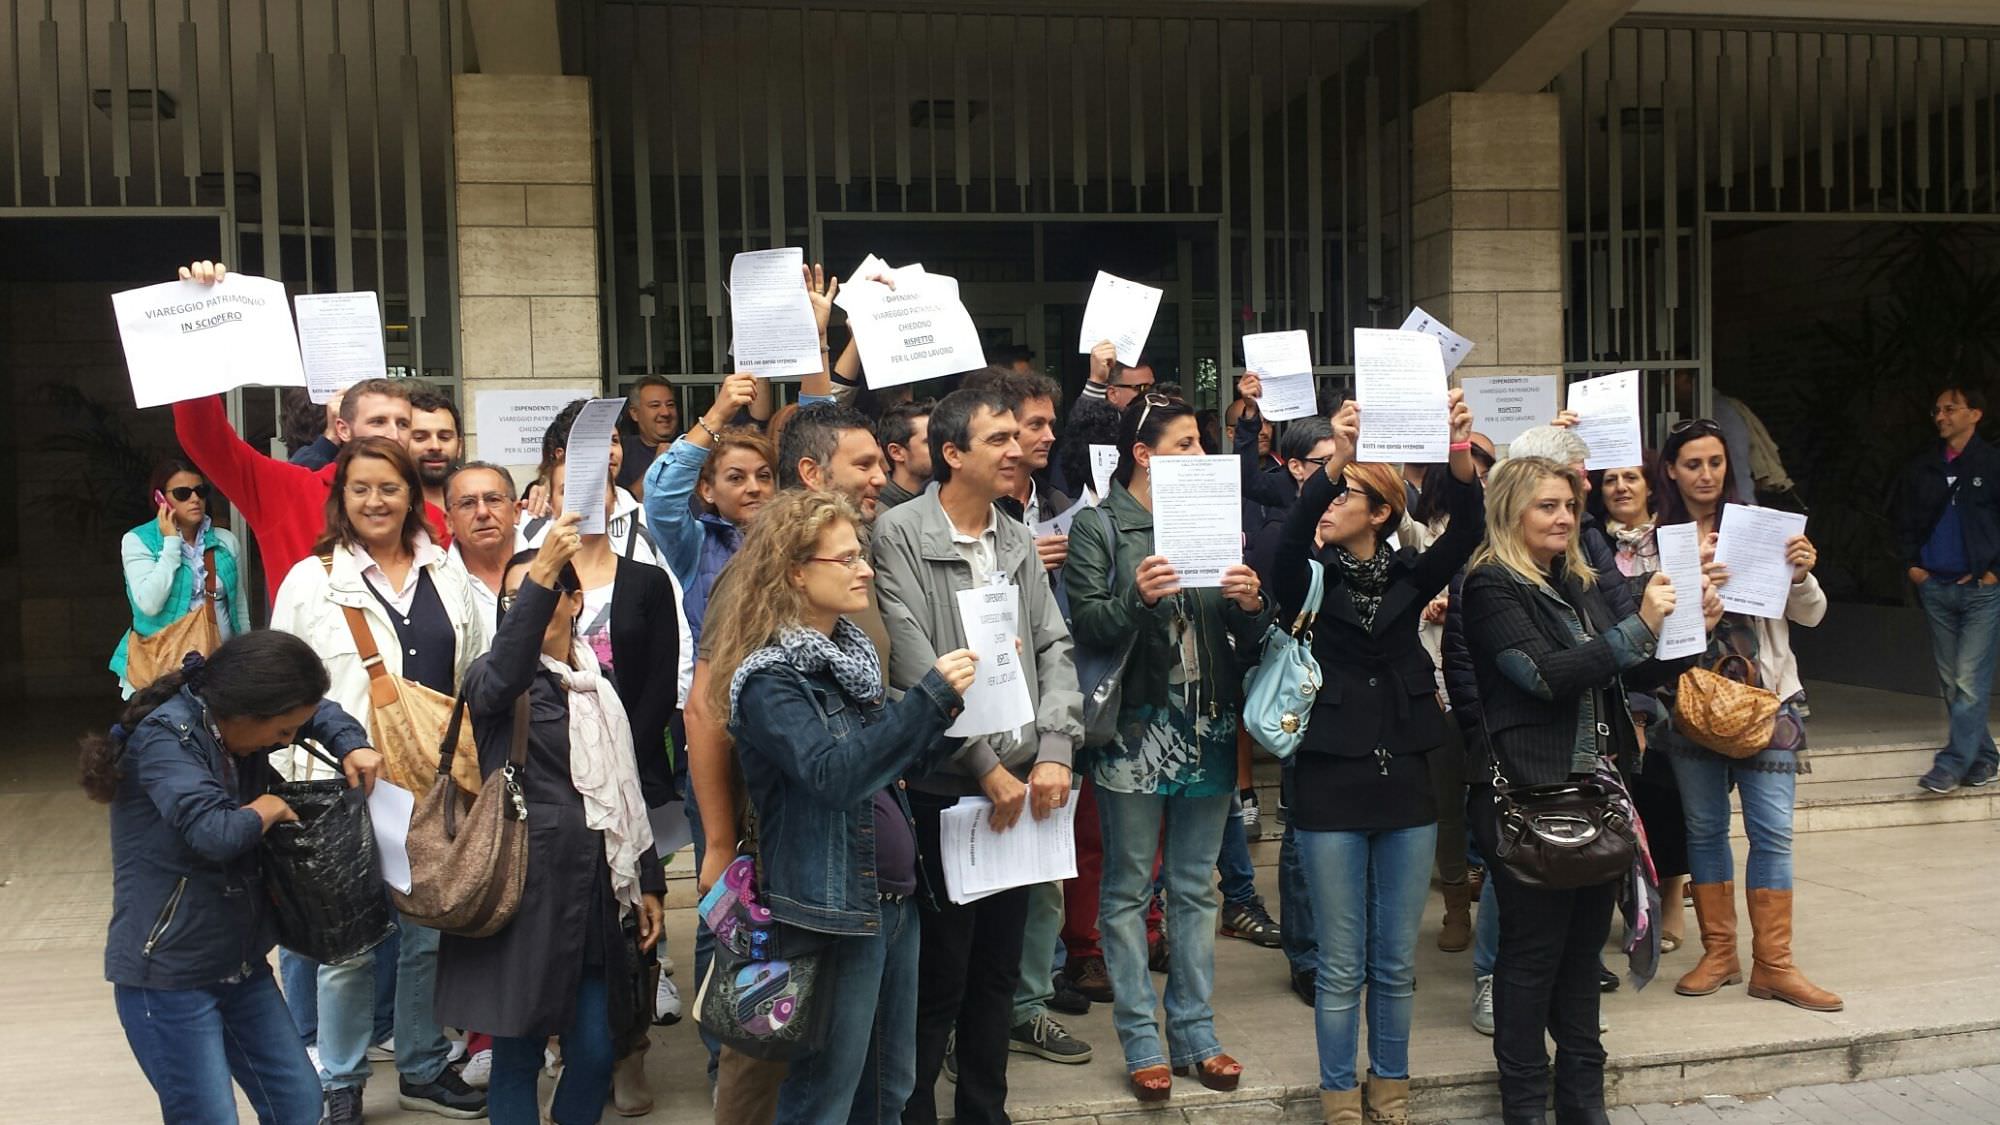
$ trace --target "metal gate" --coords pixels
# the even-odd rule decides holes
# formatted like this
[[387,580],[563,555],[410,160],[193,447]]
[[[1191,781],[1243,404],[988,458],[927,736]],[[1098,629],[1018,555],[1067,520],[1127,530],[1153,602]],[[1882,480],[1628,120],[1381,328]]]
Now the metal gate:
[[450,96],[460,48],[458,0],[8,0],[0,28],[0,62],[10,73],[0,86],[0,211],[57,217],[78,208],[145,214],[220,210],[233,235],[232,266],[284,281],[295,291],[375,289],[383,299],[391,372],[456,383],[454,204]]
[[[1100,263],[1170,289],[1155,335],[1171,342],[1188,389],[1212,401],[1220,373],[1238,365],[1236,333],[1270,327],[1311,328],[1318,362],[1329,371],[1348,363],[1350,327],[1397,313],[1405,302],[1409,71],[1401,19],[1339,18],[1286,6],[1157,4],[1138,7],[1024,4],[1009,12],[893,4],[703,4],[602,0],[585,8],[577,29],[597,101],[606,359],[619,380],[656,371],[698,382],[726,369],[726,263],[738,251],[790,244],[827,254],[826,223],[896,217],[899,230],[929,224],[924,260],[959,277],[969,296],[986,286],[993,317],[1022,325],[1052,371],[1062,367],[1075,342],[1053,337],[1057,305],[1081,302],[1090,277],[1068,253],[1079,240],[1100,239]],[[1164,238],[1139,251],[1142,227],[1201,224],[1215,236]]]

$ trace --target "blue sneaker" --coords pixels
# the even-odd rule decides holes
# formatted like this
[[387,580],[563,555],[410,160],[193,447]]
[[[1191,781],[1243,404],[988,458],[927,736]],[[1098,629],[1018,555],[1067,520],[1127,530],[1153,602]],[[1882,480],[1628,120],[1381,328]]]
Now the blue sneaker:
[[1996,778],[1996,767],[1986,763],[1975,763],[1968,772],[1962,782],[1964,786],[1977,788],[1985,786],[1994,782]]
[[1933,767],[1917,782],[1920,788],[1935,794],[1948,794],[1959,788],[1959,780],[1941,767]]

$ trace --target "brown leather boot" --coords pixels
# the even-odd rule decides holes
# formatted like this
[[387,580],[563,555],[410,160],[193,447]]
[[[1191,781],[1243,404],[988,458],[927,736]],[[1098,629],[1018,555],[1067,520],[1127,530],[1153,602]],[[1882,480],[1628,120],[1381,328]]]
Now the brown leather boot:
[[1360,1087],[1344,1091],[1320,1090],[1324,1125],[1363,1125],[1363,1095]]
[[1826,1012],[1841,1011],[1845,1005],[1839,996],[1812,984],[1793,965],[1791,953],[1793,898],[1792,890],[1753,888],[1748,891],[1748,908],[1753,931],[1753,965],[1748,991],[1755,998],[1780,1000],[1810,1011]]
[[1701,996],[1713,994],[1725,986],[1742,982],[1742,970],[1737,948],[1734,882],[1725,882],[1693,885],[1694,901],[1704,952],[1697,965],[1679,980],[1674,991],[1684,996]]
[[617,1115],[625,1117],[643,1116],[652,1112],[655,1102],[645,1071],[645,1062],[649,1043],[644,1043],[614,1064],[611,1107]]
[[1445,908],[1442,927],[1437,942],[1439,950],[1453,953],[1465,951],[1472,941],[1471,890],[1469,882],[1447,883],[1442,886]]
[[1396,1080],[1384,1079],[1370,1072],[1365,1082],[1365,1118],[1367,1125],[1409,1125],[1409,1096],[1410,1084],[1408,1079]]

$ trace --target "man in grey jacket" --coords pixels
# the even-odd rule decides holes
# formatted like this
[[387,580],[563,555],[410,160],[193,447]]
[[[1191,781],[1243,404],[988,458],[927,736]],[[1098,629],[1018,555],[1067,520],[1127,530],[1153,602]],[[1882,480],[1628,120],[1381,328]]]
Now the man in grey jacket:
[[948,1040],[955,1030],[958,1083],[954,1116],[965,1125],[1004,1125],[1010,1018],[1018,979],[1029,891],[1021,887],[960,906],[949,902],[940,854],[940,813],[960,798],[983,795],[992,802],[995,830],[1009,830],[1024,812],[1043,819],[1070,799],[1072,749],[1082,740],[1081,704],[1068,636],[1028,528],[999,514],[994,501],[1014,492],[1023,466],[1017,418],[1004,399],[991,391],[961,390],[941,399],[931,415],[928,434],[935,482],[920,496],[878,517],[872,551],[880,606],[891,640],[889,685],[900,692],[916,683],[939,653],[966,646],[956,593],[1001,582],[1016,588],[1018,654],[1036,716],[1019,730],[969,739],[956,755],[930,774],[907,779],[920,850],[933,902],[925,913],[920,956],[915,1091],[902,1117],[906,1125],[934,1125],[938,1118],[933,1092]]

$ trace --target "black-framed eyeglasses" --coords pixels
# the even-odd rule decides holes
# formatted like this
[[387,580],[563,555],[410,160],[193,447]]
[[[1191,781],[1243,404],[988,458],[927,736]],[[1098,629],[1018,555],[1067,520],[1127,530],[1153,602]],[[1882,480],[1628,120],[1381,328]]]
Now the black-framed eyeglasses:
[[1324,468],[1332,459],[1331,455],[1319,457],[1307,457],[1299,459],[1304,463],[1317,468]]
[[192,497],[199,497],[205,500],[209,497],[211,490],[210,486],[206,483],[194,486],[178,486],[166,490],[167,494],[176,502],[185,502]]
[[1722,436],[1722,429],[1715,420],[1704,418],[1696,418],[1676,422],[1669,430],[1670,435],[1679,436],[1690,433],[1699,435]]

